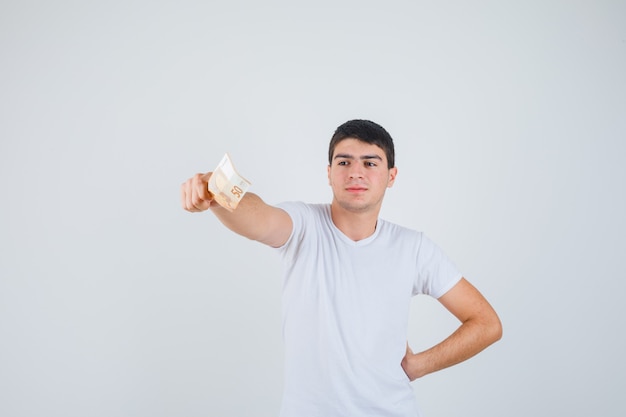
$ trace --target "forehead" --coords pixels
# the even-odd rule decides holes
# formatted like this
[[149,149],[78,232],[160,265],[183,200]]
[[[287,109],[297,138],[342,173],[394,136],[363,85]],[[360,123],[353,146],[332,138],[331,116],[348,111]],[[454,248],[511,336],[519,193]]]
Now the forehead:
[[346,138],[337,143],[335,146],[333,154],[333,159],[338,156],[348,156],[357,158],[368,155],[374,156],[375,155],[381,157],[386,163],[386,156],[384,150],[377,145],[368,143],[354,138]]

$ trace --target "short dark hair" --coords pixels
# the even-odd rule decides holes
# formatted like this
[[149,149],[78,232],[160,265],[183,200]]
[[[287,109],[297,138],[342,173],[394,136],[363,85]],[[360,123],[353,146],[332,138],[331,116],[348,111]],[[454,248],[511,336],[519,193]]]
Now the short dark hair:
[[355,119],[346,122],[338,127],[332,137],[329,146],[329,164],[332,164],[332,160],[335,148],[338,143],[345,139],[353,138],[366,143],[376,145],[384,151],[386,156],[389,170],[395,166],[395,153],[393,140],[389,133],[381,126],[369,120]]

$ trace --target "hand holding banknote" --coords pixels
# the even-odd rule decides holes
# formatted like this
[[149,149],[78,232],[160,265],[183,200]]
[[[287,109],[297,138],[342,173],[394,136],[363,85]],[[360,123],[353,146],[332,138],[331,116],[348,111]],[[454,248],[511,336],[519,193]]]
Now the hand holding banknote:
[[225,154],[211,176],[208,183],[208,191],[213,194],[214,198],[221,206],[230,211],[234,211],[248,189],[251,183],[244,178],[236,171],[228,154]]
[[181,202],[184,209],[193,212],[197,212],[204,211],[213,206],[217,203],[229,211],[234,211],[245,194],[251,183],[237,173],[228,154],[226,153],[214,171],[204,174],[197,174],[182,185],[181,190]]

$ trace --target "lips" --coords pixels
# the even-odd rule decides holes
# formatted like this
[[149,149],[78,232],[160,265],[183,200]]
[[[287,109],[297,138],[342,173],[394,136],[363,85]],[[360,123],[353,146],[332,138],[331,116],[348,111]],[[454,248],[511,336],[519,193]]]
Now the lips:
[[359,192],[366,191],[367,189],[366,187],[360,186],[348,186],[350,187],[346,187],[346,190],[350,192]]

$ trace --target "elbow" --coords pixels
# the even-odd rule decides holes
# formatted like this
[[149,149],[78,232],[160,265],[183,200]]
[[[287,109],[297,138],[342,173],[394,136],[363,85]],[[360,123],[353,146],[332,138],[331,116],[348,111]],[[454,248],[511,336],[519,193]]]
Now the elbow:
[[503,334],[503,327],[501,322],[499,318],[495,312],[491,312],[493,313],[485,316],[480,320],[478,321],[480,328],[480,338],[483,349],[489,346],[498,341],[502,338]]
[[502,339],[503,333],[503,328],[502,324],[500,320],[496,315],[493,319],[489,327],[489,332],[491,340],[491,343],[494,343]]

